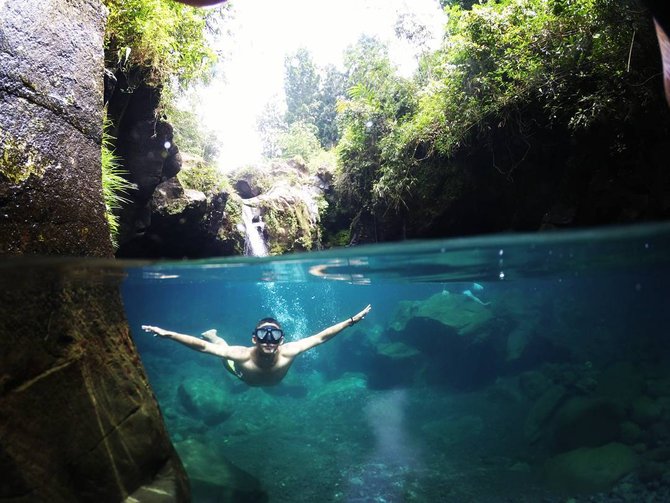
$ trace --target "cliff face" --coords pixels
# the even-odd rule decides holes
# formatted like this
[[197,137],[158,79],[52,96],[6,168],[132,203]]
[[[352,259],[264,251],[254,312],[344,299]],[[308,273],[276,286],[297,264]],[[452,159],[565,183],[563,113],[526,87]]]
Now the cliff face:
[[42,2],[32,1],[4,2],[0,10],[0,155],[0,254],[46,254],[111,256],[112,252],[101,193],[100,144],[101,139],[104,8],[95,0],[71,2],[60,0]]
[[2,447],[0,451],[0,501],[121,501],[146,486],[160,486],[166,494],[152,501],[187,501],[188,492],[185,474],[170,442],[154,397],[130,336],[117,286],[112,274],[92,269],[88,271],[71,267],[26,267],[5,268],[0,291],[1,314],[0,319],[0,436]]
[[[188,487],[184,470],[171,445],[129,333],[116,281],[101,280],[99,268],[96,276],[74,272],[71,266],[37,267],[34,261],[17,258],[0,263],[0,462],[0,501],[120,501],[133,493],[143,501],[187,501]],[[25,0],[0,3],[0,256],[55,255],[111,257],[112,251],[101,192],[100,148],[102,121],[104,8],[98,0]],[[140,493],[151,486],[161,488],[150,499],[140,498]]]

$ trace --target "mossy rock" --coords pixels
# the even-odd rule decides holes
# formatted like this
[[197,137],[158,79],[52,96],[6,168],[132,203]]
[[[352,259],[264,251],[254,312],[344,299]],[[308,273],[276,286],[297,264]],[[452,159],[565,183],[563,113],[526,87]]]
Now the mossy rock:
[[649,426],[661,418],[663,410],[658,400],[654,400],[647,396],[641,396],[634,401],[631,412],[631,415],[634,422],[641,426]]
[[536,401],[532,407],[526,419],[524,429],[525,437],[531,442],[536,442],[542,437],[543,433],[546,433],[545,428],[548,424],[551,418],[560,405],[567,398],[567,391],[563,386],[555,385],[545,391]]
[[562,451],[574,449],[580,447],[594,447],[618,440],[621,435],[620,423],[623,416],[623,410],[611,401],[607,400],[582,397],[572,397],[564,403],[556,413],[556,424],[554,430],[554,438],[557,448]]
[[202,420],[207,426],[214,426],[226,420],[232,415],[233,411],[232,407],[226,395],[219,384],[208,380],[193,378],[186,380],[179,385],[177,392],[178,402],[191,417]]
[[641,395],[643,394],[645,386],[644,379],[639,369],[631,363],[622,361],[614,364],[608,367],[601,372],[598,378],[598,386],[597,390],[599,395],[614,401],[623,405],[628,405]]
[[378,354],[393,360],[405,360],[413,358],[421,354],[419,350],[404,343],[399,341],[394,342],[380,344],[377,348]]
[[555,490],[569,494],[577,492],[587,493],[605,491],[609,489],[620,479],[637,468],[638,464],[638,457],[631,448],[620,443],[611,443],[600,447],[592,448],[584,447],[555,456],[545,463],[545,475],[547,484]]
[[236,466],[210,445],[193,438],[175,444],[176,449],[186,468],[191,482],[193,497],[195,501],[267,501],[267,498],[258,479],[249,473]]
[[408,301],[400,302],[391,327],[398,331],[402,331],[410,320],[415,317],[423,317],[432,319],[456,330],[459,335],[466,335],[478,332],[492,319],[493,315],[489,308],[476,302],[466,295],[450,293],[445,291],[434,295],[423,301]]

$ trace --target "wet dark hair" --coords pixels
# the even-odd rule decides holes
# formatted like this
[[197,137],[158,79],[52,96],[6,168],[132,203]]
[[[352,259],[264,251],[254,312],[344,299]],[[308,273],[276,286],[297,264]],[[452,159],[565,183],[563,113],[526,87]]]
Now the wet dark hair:
[[257,323],[256,328],[258,328],[263,325],[266,324],[270,323],[275,325],[279,328],[281,329],[281,324],[275,319],[271,317],[267,317],[262,319]]

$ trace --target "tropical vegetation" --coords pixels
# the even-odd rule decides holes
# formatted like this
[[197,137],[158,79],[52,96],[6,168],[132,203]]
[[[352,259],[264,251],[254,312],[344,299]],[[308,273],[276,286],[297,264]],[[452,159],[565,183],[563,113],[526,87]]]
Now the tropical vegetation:
[[[426,49],[426,29],[409,16],[398,20],[396,33],[416,45],[420,67],[411,79],[401,77],[391,62],[387,49],[380,41],[365,37],[346,51],[343,71],[315,67],[306,49],[286,59],[286,110],[283,129],[275,123],[274,129],[287,136],[310,133],[310,142],[303,141],[304,148],[317,150],[314,137],[337,154],[336,192],[328,211],[340,214],[336,221],[353,223],[350,231],[365,241],[430,235],[429,227],[450,226],[448,211],[463,216],[489,203],[513,205],[521,192],[535,190],[533,183],[545,184],[544,192],[564,182],[567,192],[579,164],[591,162],[624,162],[622,154],[640,149],[640,137],[632,132],[634,122],[649,120],[645,115],[662,105],[658,76],[659,64],[650,16],[637,2],[624,0],[527,0],[441,1],[448,18],[440,48],[433,52]],[[520,215],[506,224],[536,229],[540,223],[541,203],[531,201],[508,211]],[[505,224],[489,220],[469,232],[489,230]],[[432,232],[465,233],[466,227],[453,227]]]
[[103,126],[101,157],[102,175],[103,200],[105,204],[105,216],[108,224],[112,245],[116,248],[120,225],[119,222],[119,217],[117,213],[123,203],[129,202],[128,196],[134,187],[125,177],[127,174],[120,164],[120,158],[115,154],[113,143],[113,138],[109,132],[111,125],[105,114]]

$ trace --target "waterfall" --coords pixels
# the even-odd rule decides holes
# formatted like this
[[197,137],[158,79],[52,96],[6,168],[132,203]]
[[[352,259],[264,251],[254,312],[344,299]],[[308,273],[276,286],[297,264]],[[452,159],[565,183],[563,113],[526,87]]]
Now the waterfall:
[[263,233],[264,224],[259,216],[257,222],[254,222],[254,212],[253,207],[243,204],[242,207],[242,215],[245,234],[245,255],[256,256],[262,257],[268,255],[268,252],[264,238]]

